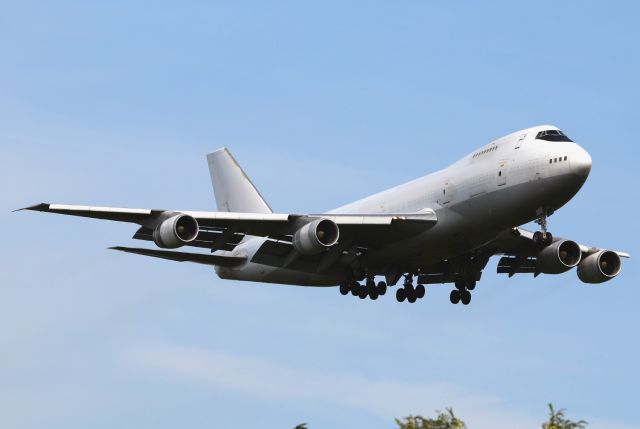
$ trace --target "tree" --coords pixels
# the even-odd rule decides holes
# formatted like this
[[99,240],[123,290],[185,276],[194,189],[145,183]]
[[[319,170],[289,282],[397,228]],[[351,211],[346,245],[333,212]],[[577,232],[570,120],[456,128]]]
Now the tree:
[[549,403],[548,405],[549,409],[549,420],[542,425],[542,429],[585,429],[588,424],[586,421],[582,420],[575,422],[565,418],[564,415],[565,409],[554,410],[553,404]]
[[436,419],[429,418],[425,418],[419,415],[415,416],[410,415],[401,420],[395,419],[396,424],[398,425],[399,429],[467,429],[466,424],[455,416],[452,408],[446,408],[446,412],[436,411],[437,415]]
[[303,424],[299,424],[294,427],[294,429],[308,429],[306,423],[301,423]]

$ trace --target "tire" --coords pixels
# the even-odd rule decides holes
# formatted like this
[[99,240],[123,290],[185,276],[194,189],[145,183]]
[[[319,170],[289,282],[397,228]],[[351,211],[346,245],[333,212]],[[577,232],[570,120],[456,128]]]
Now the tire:
[[453,304],[457,304],[459,301],[460,303],[461,295],[461,294],[459,290],[457,289],[455,289],[451,291],[450,296],[450,302]]
[[466,283],[463,277],[456,277],[454,282],[456,289],[460,290],[464,290],[466,287]]
[[475,289],[476,285],[476,280],[468,280],[466,286],[467,289],[470,290],[470,291]]
[[361,299],[365,299],[368,295],[366,288],[362,287],[358,294],[358,297]]
[[371,300],[377,300],[379,295],[378,295],[377,291],[374,290],[372,294],[370,291],[369,296]]
[[366,288],[369,295],[376,293],[377,295],[377,291],[376,287],[375,282],[367,282],[367,284]]
[[417,300],[417,298],[415,294],[412,294],[407,297],[407,301],[410,303],[415,303]]
[[415,294],[418,299],[422,299],[425,295],[426,291],[425,286],[422,284],[420,284],[416,286],[415,290]]
[[340,292],[342,295],[346,295],[349,294],[350,290],[350,286],[348,282],[341,282],[339,288]]
[[533,235],[533,242],[537,245],[538,245],[542,246],[544,243],[544,234],[540,231],[536,231]]
[[549,246],[553,241],[553,235],[549,232],[547,232],[544,242],[545,247],[546,246]]
[[406,293],[405,289],[401,288],[398,288],[396,292],[396,298],[398,302],[403,302],[406,298]]
[[378,281],[377,290],[379,295],[382,296],[386,294],[387,289],[387,285],[384,281],[380,281],[379,283]]
[[357,281],[355,281],[350,284],[351,289],[351,293],[353,296],[357,296],[359,292],[361,287],[359,283]]
[[468,305],[471,301],[471,294],[470,292],[465,290],[461,292],[461,301],[463,305]]

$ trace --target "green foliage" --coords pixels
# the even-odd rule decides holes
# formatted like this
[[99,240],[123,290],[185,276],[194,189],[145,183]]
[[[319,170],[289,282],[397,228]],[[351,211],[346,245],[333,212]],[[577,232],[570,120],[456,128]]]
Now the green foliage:
[[549,410],[549,420],[542,425],[542,429],[585,429],[588,424],[586,421],[582,420],[575,422],[565,418],[564,415],[565,410],[561,409],[556,411],[551,403],[548,404]]
[[455,416],[452,408],[447,408],[446,412],[436,411],[437,415],[436,419],[429,418],[425,418],[419,415],[415,416],[410,415],[401,420],[395,419],[396,423],[400,429],[467,429],[466,424]]
[[303,424],[299,424],[294,427],[294,429],[308,429],[306,423],[301,423]]

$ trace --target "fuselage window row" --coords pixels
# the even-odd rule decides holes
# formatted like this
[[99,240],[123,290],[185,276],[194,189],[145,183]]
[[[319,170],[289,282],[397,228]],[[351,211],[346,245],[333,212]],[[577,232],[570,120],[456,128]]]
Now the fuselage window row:
[[488,148],[486,149],[476,153],[471,157],[474,158],[483,155],[492,151],[497,150],[498,147],[496,146],[492,146],[494,147]]
[[562,157],[557,158],[553,158],[549,159],[549,164],[554,163],[565,161],[569,160],[568,159],[568,156],[564,156],[564,158]]

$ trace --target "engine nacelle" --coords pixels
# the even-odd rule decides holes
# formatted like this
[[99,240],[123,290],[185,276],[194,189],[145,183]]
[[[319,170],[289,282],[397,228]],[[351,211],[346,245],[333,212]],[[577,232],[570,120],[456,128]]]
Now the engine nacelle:
[[619,256],[615,252],[607,250],[602,250],[585,257],[580,263],[577,269],[577,273],[580,280],[585,283],[601,283],[609,280],[618,275],[621,269],[621,261]]
[[559,274],[567,271],[579,264],[581,260],[582,254],[580,247],[576,242],[569,240],[559,240],[544,248],[537,254],[537,268],[541,273],[548,274]]
[[198,236],[199,226],[197,220],[191,216],[184,214],[178,214],[163,221],[156,227],[153,233],[153,240],[158,247],[171,249],[180,247],[194,240]]
[[339,229],[336,223],[328,219],[319,219],[305,225],[294,234],[292,242],[295,249],[300,253],[306,255],[311,255],[319,253],[336,243],[339,237]]

